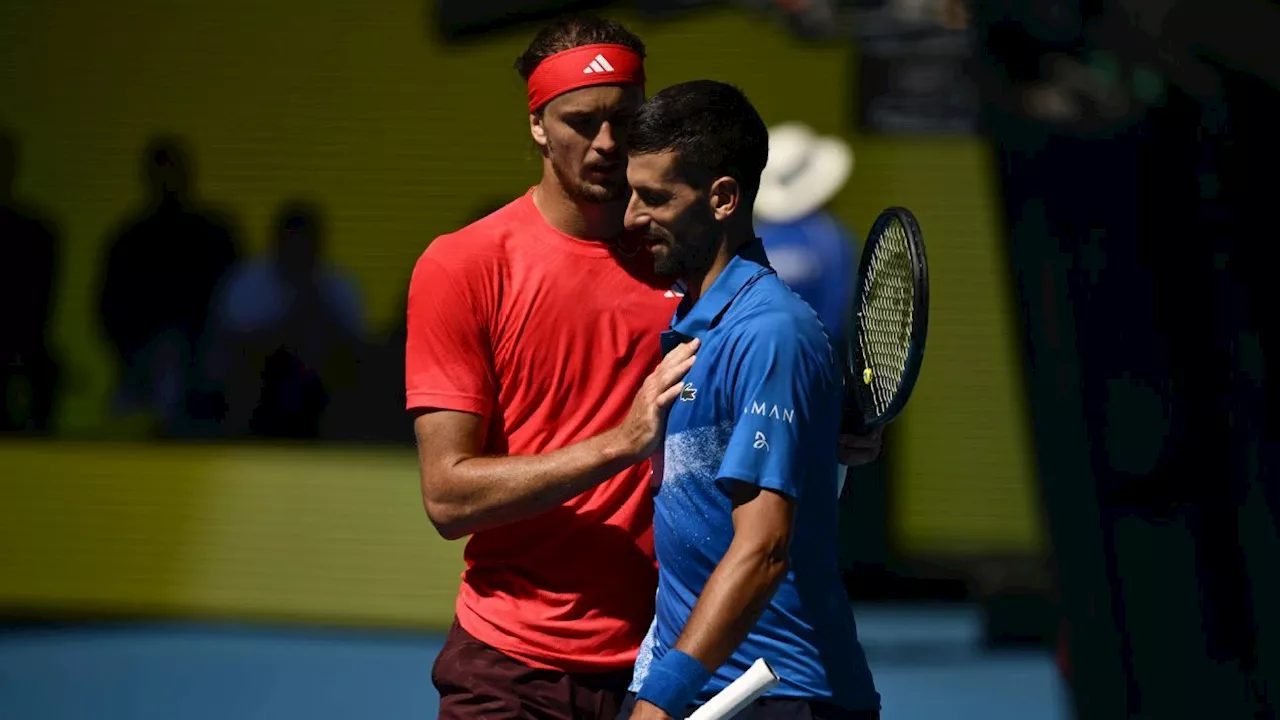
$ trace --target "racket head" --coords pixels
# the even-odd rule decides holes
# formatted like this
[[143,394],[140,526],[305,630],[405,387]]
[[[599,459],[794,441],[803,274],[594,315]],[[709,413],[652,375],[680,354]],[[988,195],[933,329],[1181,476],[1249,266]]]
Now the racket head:
[[857,433],[888,424],[901,413],[911,395],[922,365],[927,335],[929,296],[928,267],[922,232],[914,215],[904,207],[890,207],[880,214],[869,232],[860,257],[846,350],[846,396],[843,430]]

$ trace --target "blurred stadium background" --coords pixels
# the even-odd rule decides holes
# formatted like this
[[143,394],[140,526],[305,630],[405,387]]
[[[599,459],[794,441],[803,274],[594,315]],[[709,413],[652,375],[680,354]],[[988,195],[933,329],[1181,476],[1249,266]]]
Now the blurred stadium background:
[[[437,538],[421,509],[409,422],[402,415],[403,299],[409,271],[427,243],[531,186],[540,172],[527,140],[522,84],[510,66],[541,19],[570,7],[563,3],[288,0],[61,2],[10,0],[0,5],[0,125],[14,141],[15,193],[51,229],[56,256],[45,363],[14,356],[4,377],[7,436],[0,436],[0,718],[431,717],[435,702],[428,669],[451,616],[463,546]],[[589,5],[623,21],[647,41],[650,88],[706,76],[741,85],[770,124],[799,121],[853,146],[857,168],[829,208],[857,237],[884,206],[911,207],[927,235],[933,290],[928,356],[910,407],[887,436],[885,458],[863,472],[845,512],[843,560],[889,718],[1064,718],[1072,714],[1059,596],[1038,467],[1024,358],[1026,294],[1014,287],[1000,155],[979,128],[995,103],[982,80],[979,30],[962,2],[667,2]],[[249,258],[265,254],[277,238],[282,204],[301,198],[314,208],[307,225],[323,237],[323,263],[345,279],[357,337],[307,430],[268,431],[249,406],[236,428],[221,427],[188,396],[179,414],[120,399],[128,380],[104,328],[101,289],[112,239],[146,202],[147,150],[159,135],[182,149],[195,197]],[[1163,90],[1158,72],[1120,110],[1042,98],[1040,116],[1102,136],[1137,119]],[[133,279],[156,306],[185,267],[180,237]],[[21,262],[0,260],[8,287],[26,287]],[[16,293],[5,313],[29,304]]]

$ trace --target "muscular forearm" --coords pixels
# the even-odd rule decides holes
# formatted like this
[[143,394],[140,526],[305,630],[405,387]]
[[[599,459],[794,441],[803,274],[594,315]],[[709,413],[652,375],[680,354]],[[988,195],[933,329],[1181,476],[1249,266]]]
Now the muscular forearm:
[[650,667],[649,673],[639,691],[634,718],[680,717],[714,672],[731,656],[755,625],[786,573],[787,544],[785,535],[780,535],[775,542],[760,538],[744,541],[738,535],[706,584],[673,649]]
[[474,457],[457,459],[434,471],[429,489],[424,482],[424,500],[428,514],[441,534],[448,539],[454,539],[483,530],[522,520],[552,509],[633,465],[638,459],[619,431],[610,431],[595,437],[546,454],[493,457]]
[[773,546],[735,540],[709,579],[676,643],[676,648],[696,658],[704,667],[713,672],[729,658],[753,628],[787,572],[787,554],[785,541]]
[[485,458],[481,453],[485,446],[485,417],[464,412],[436,411],[424,413],[415,419],[415,433],[418,439],[423,497],[427,513],[443,537],[451,539],[532,517],[556,507],[656,452],[665,416],[683,386],[682,379],[694,361],[697,342],[692,340],[671,351],[647,378],[632,401],[631,409],[619,425],[594,437],[545,454]]

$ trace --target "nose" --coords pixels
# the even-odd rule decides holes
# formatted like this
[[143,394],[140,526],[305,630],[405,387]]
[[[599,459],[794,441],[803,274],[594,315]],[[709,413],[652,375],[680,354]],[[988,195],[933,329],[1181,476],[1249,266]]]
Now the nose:
[[612,122],[606,122],[602,123],[593,143],[593,147],[600,155],[611,155],[619,152],[620,146],[616,131]]
[[648,216],[639,210],[636,196],[633,192],[628,200],[628,204],[624,216],[624,226],[626,230],[631,231],[643,230],[648,225]]

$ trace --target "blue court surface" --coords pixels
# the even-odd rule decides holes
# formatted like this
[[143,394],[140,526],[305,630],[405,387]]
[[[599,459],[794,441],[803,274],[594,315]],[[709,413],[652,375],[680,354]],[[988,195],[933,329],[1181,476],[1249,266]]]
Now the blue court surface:
[[[443,639],[440,635],[403,635],[192,624],[137,624],[94,627],[42,627],[0,628],[0,717],[4,720],[174,720],[212,720],[434,718],[438,699],[430,682],[430,667]],[[1067,720],[1065,695],[1049,652],[984,652],[978,648],[979,617],[973,608],[885,608],[876,606],[858,610],[861,631],[883,701],[885,720]]]

